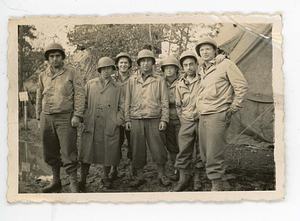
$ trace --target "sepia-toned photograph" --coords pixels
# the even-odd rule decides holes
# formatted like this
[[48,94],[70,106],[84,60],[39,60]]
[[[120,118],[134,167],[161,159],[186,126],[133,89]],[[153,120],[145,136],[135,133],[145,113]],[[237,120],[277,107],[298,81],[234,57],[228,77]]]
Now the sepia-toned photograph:
[[193,201],[259,199],[271,200],[284,198],[283,93],[281,17],[277,15],[229,15],[217,16],[196,14],[195,15],[143,15],[100,17],[52,18],[45,17],[10,19],[9,26],[8,74],[10,81],[8,111],[9,133],[8,137],[9,153],[8,201],[86,202],[91,200],[98,201],[178,201],[182,200]]

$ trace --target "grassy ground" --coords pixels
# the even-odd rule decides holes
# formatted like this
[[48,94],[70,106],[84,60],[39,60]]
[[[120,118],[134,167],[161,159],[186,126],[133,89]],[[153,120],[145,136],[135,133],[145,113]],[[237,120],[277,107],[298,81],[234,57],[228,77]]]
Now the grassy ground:
[[[227,168],[226,169],[228,180],[231,191],[246,191],[269,190],[275,190],[275,167],[273,150],[272,148],[264,149],[243,145],[230,145],[227,150],[226,161]],[[102,169],[100,165],[92,165],[90,169],[90,173],[87,179],[87,192],[162,192],[171,191],[172,187],[177,183],[175,182],[170,187],[164,187],[158,182],[156,166],[153,162],[150,153],[148,155],[148,164],[144,169],[147,182],[137,189],[130,188],[128,184],[131,180],[129,165],[130,161],[126,158],[127,148],[126,143],[122,148],[123,157],[119,166],[118,167],[118,179],[113,182],[113,189],[106,189],[101,183],[101,179]],[[34,144],[39,147],[39,151],[41,151],[41,141],[39,131],[36,120],[29,120],[29,130],[25,131],[21,120],[20,124],[19,137],[19,141],[26,141]],[[30,179],[21,179],[21,174],[20,172],[19,187],[19,193],[39,193],[44,186],[50,183],[50,181],[46,179],[40,179],[36,178]],[[69,192],[69,184],[66,173],[62,170],[61,174],[63,187],[62,192]],[[210,191],[211,184],[203,171],[202,178],[204,187],[202,191]],[[172,167],[169,160],[166,169],[167,176],[171,176],[172,172]],[[193,191],[191,186],[185,191]]]

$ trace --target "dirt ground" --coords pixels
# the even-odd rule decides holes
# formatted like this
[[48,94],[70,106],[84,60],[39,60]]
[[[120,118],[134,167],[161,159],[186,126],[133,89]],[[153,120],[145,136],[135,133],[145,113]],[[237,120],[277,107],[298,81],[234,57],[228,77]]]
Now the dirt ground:
[[[226,170],[228,183],[230,184],[230,191],[250,191],[275,190],[275,173],[274,152],[274,148],[258,148],[246,145],[229,145],[227,150],[226,159]],[[126,142],[122,148],[122,153],[123,157],[118,168],[118,179],[113,182],[113,188],[107,190],[101,183],[102,166],[98,165],[92,165],[90,169],[90,173],[87,179],[87,192],[169,192],[176,183],[172,182],[172,186],[164,187],[160,184],[157,178],[157,173],[156,166],[152,160],[151,155],[148,150],[148,163],[144,170],[147,182],[138,188],[131,188],[128,184],[132,178],[130,174],[130,161],[126,158],[127,148]],[[31,153],[34,162],[42,162],[42,152],[40,135],[36,120],[29,120],[29,130],[25,132],[23,122],[20,120],[19,141],[23,141],[36,147]],[[38,176],[33,172],[26,172],[19,170],[19,193],[39,193],[44,186],[50,183],[51,176],[48,176],[48,179],[41,179],[42,176]],[[63,187],[62,192],[69,192],[69,184],[66,173],[62,170],[61,175]],[[210,191],[211,184],[203,171],[202,177],[203,185],[203,191]],[[169,159],[166,168],[166,175],[171,176],[173,170]],[[190,186],[186,191],[192,191],[192,182]],[[51,175],[51,171],[48,167],[48,175]],[[20,159],[23,153],[20,150]],[[78,170],[78,177],[80,177],[80,173]],[[37,168],[35,166],[29,168]]]

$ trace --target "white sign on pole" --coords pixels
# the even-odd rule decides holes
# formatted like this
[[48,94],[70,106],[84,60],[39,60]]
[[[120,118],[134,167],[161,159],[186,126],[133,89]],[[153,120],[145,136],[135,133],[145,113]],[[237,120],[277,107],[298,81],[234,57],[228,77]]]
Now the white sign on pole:
[[19,97],[20,101],[28,101],[28,93],[26,92],[19,92]]

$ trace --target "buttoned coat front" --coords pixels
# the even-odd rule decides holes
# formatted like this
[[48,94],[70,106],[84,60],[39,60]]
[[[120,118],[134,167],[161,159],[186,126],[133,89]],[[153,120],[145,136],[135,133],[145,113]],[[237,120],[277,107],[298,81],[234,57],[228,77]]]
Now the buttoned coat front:
[[85,97],[86,99],[84,117],[84,130],[83,130],[81,146],[79,156],[79,160],[82,162],[92,164],[101,164],[105,166],[114,166],[119,164],[121,156],[120,145],[119,146],[120,138],[119,140],[120,132],[119,127],[124,124],[124,95],[122,92],[122,87],[111,79],[106,85],[103,79],[100,77],[87,82],[85,89]]

